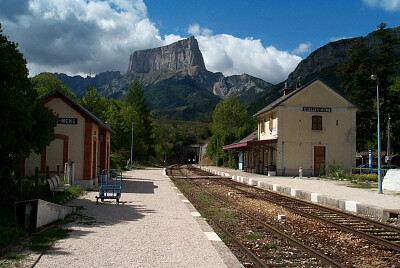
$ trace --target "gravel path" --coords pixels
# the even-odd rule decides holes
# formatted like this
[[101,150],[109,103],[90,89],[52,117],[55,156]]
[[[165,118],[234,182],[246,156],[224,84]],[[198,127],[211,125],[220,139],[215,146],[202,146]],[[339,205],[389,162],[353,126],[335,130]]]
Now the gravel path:
[[108,267],[112,266],[121,267],[227,267],[218,253],[187,208],[171,187],[170,179],[162,174],[162,169],[148,169],[123,173],[124,179],[121,200],[122,204],[117,205],[114,200],[96,205],[95,197],[99,192],[91,192],[79,199],[71,201],[70,205],[85,207],[77,212],[83,216],[67,226],[71,231],[69,238],[57,242],[51,250],[45,253],[35,267],[92,267],[99,266]]

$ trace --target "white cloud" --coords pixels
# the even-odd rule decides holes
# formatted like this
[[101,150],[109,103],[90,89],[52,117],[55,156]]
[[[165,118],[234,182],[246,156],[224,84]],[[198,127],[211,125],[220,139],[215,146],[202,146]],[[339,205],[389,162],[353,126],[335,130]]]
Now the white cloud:
[[[155,23],[150,20],[143,0],[29,0],[20,0],[25,2],[22,9],[19,1],[0,0],[0,8],[5,5],[6,9],[0,9],[0,17],[4,32],[12,40],[19,43],[19,48],[27,60],[31,76],[44,71],[53,72],[62,72],[72,75],[92,72],[94,74],[105,71],[119,70],[123,73],[127,70],[129,55],[137,50],[152,48],[169,44],[184,38],[178,35],[168,34],[161,37]],[[207,67],[210,71],[221,72],[225,75],[241,74],[246,73],[263,79],[269,82],[276,83],[286,79],[288,74],[297,66],[301,58],[286,51],[281,51],[271,46],[264,47],[260,40],[249,38],[242,39],[226,34],[213,35],[212,31],[196,23],[188,27],[188,32],[197,38]]]
[[292,51],[293,54],[301,54],[306,53],[312,51],[310,50],[311,46],[311,43],[300,43],[298,47],[293,50]]
[[343,36],[341,37],[332,37],[330,38],[330,42],[333,42],[345,39],[349,39],[353,37],[347,37]]
[[188,31],[188,33],[193,35],[196,36],[200,34],[200,25],[196,23],[197,24],[190,25]]
[[272,83],[277,83],[282,81],[287,78],[288,74],[295,69],[301,58],[286,51],[281,51],[272,46],[264,47],[260,40],[255,40],[251,38],[240,39],[231,35],[223,34],[210,36],[198,34],[203,31],[199,25],[192,25],[189,29],[192,34],[197,32],[196,37],[203,55],[205,63],[207,69],[214,72],[221,72],[225,75],[233,75],[246,73]]
[[400,11],[400,0],[362,0],[364,4],[365,4],[371,7],[377,7],[382,8],[388,11]]
[[189,26],[188,33],[194,36],[202,35],[203,36],[210,36],[212,34],[212,30],[211,30],[207,28],[201,28],[199,24],[195,23],[195,24]]
[[[28,6],[29,8],[22,13],[14,15],[2,22],[4,31],[14,41],[19,42],[21,51],[27,59],[31,76],[43,71],[54,71],[72,74],[92,71],[92,74],[108,70],[118,70],[122,72],[127,70],[129,54],[136,50],[156,47],[164,45],[165,41],[159,35],[159,31],[147,16],[147,10],[142,0],[131,1],[124,0],[91,1],[81,0],[31,0]],[[169,35],[165,40],[174,41],[178,38]]]

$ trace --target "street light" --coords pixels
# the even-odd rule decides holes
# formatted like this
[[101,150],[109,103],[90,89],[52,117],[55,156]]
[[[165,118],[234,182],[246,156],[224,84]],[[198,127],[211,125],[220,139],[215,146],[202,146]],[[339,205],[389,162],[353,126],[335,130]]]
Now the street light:
[[376,75],[371,75],[371,79],[377,81],[377,131],[378,137],[377,135],[378,141],[378,194],[382,194],[382,185],[381,166],[381,149],[380,130],[380,116],[379,107],[380,109],[379,100],[379,77]]
[[169,140],[168,139],[164,139],[162,140],[165,144],[165,151],[164,164],[164,168],[166,168],[167,160],[167,154],[168,144]]
[[135,123],[137,122],[132,121],[132,134],[131,138],[132,136],[131,141],[131,150],[130,154],[131,152],[130,157],[130,169],[132,169],[132,165],[133,153],[133,126],[138,123]]

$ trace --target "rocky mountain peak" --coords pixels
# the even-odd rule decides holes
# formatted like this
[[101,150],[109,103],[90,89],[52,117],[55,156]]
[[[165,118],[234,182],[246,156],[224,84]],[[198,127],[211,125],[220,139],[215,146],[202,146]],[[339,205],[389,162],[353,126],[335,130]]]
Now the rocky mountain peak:
[[204,60],[199,48],[197,40],[193,36],[191,37],[166,46],[150,49],[136,51],[130,55],[128,70],[128,72],[139,73],[161,72],[178,70],[192,66],[197,66],[202,69],[205,69]]

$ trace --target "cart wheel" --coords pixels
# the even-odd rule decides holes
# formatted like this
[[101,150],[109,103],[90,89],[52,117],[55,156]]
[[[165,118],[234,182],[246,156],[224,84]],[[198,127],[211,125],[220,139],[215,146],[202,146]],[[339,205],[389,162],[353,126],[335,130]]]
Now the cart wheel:
[[98,205],[98,198],[96,196],[96,205]]
[[105,199],[101,198],[101,202],[104,202],[104,200]]
[[117,205],[119,205],[119,199],[115,199],[117,200]]

